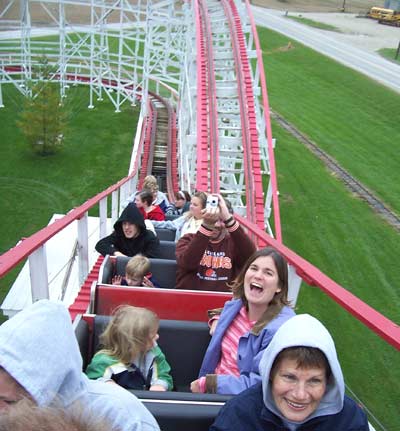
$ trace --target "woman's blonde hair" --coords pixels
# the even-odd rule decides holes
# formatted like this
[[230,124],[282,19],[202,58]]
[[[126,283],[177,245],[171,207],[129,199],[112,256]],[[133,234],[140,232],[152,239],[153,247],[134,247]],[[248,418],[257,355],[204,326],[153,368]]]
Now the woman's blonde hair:
[[261,317],[255,324],[251,332],[258,334],[265,326],[265,325],[278,315],[283,307],[291,304],[288,300],[288,269],[286,260],[278,251],[271,247],[267,247],[257,251],[249,258],[239,274],[232,283],[228,284],[232,291],[235,298],[240,298],[247,308],[248,304],[244,290],[244,281],[245,275],[251,264],[260,257],[270,256],[274,262],[277,270],[278,280],[278,285],[281,291],[277,291]]
[[203,209],[206,207],[207,199],[208,194],[206,192],[200,191],[196,191],[192,196],[192,198],[195,197],[199,199],[201,203],[202,209]]
[[157,331],[159,324],[158,316],[153,312],[144,308],[127,305],[122,305],[115,310],[110,321],[105,330],[100,337],[100,342],[103,348],[100,353],[105,353],[114,357],[126,365],[130,364],[134,358],[138,357],[139,354],[145,353],[147,344],[153,331]]

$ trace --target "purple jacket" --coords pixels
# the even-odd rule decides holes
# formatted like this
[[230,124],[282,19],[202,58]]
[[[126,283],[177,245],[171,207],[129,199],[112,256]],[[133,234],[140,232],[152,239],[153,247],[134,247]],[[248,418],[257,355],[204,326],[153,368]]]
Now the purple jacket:
[[[278,328],[286,321],[295,315],[294,311],[289,307],[285,306],[278,315],[263,328],[258,335],[249,332],[243,335],[239,341],[238,354],[238,368],[240,372],[240,376],[228,375],[217,375],[217,394],[237,394],[262,380],[259,374],[259,364],[264,350],[268,345]],[[214,334],[211,340],[207,350],[199,373],[199,377],[214,373],[220,359],[222,339],[227,329],[239,312],[243,304],[242,299],[235,299],[226,302]]]

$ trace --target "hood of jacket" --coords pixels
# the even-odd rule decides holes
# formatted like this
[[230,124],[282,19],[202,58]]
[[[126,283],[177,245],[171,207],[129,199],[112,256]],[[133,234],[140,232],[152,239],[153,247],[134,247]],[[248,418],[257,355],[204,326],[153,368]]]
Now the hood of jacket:
[[304,346],[318,348],[324,353],[330,365],[332,372],[327,385],[326,391],[317,409],[301,423],[306,422],[315,417],[335,414],[341,411],[343,407],[344,393],[344,381],[343,376],[336,352],[334,342],[330,334],[320,321],[313,317],[307,314],[294,316],[284,323],[277,331],[268,347],[266,348],[260,363],[259,368],[262,379],[263,397],[264,403],[268,409],[274,413],[287,423],[287,419],[283,417],[273,401],[269,376],[274,361],[278,354],[285,348],[297,346]]
[[120,216],[114,225],[114,229],[119,235],[123,235],[122,227],[122,223],[126,221],[136,225],[139,229],[141,234],[146,231],[146,227],[145,223],[144,218],[134,203],[133,202],[128,204],[128,205],[122,212]]
[[48,300],[41,300],[23,310],[0,326],[0,365],[29,392],[38,405],[49,405],[57,396],[57,401],[66,406],[75,401],[85,390],[85,380],[82,373],[82,361],[78,345],[72,327],[70,316],[66,308],[62,303]]

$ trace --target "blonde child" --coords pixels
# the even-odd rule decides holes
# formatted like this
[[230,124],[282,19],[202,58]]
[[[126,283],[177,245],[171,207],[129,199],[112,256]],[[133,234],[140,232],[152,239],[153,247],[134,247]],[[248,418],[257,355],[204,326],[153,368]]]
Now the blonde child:
[[124,305],[117,308],[104,332],[100,337],[100,342],[103,348],[96,353],[86,370],[88,377],[92,379],[110,379],[126,389],[161,391],[171,390],[173,386],[170,367],[157,343],[158,336],[159,320],[156,314],[145,308]]
[[121,275],[117,275],[112,278],[112,284],[116,285],[131,286],[156,287],[159,287],[155,281],[152,278],[150,271],[151,264],[149,259],[145,256],[141,255],[136,255],[129,260],[126,266],[125,271],[125,279]]

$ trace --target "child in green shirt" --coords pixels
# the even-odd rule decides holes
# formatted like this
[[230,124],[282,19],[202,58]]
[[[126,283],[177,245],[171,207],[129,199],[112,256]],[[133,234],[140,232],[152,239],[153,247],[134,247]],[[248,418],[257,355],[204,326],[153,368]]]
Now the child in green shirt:
[[85,371],[89,378],[94,379],[112,380],[126,389],[134,389],[160,391],[172,390],[173,384],[170,372],[170,367],[157,343],[158,336],[159,320],[156,314],[145,308],[124,305],[117,308],[104,332],[100,337],[100,342],[103,348],[95,355]]

